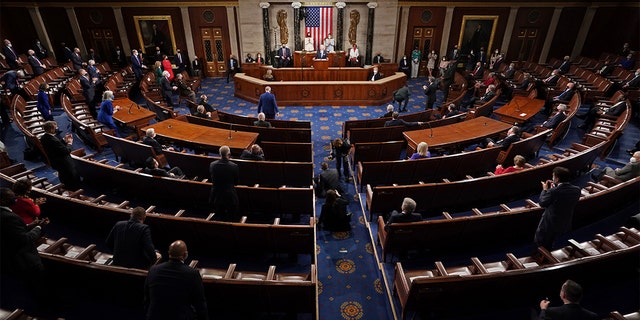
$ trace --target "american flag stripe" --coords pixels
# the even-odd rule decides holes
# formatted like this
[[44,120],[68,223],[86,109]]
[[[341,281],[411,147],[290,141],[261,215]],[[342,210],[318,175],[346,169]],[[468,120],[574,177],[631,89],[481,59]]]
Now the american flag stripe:
[[333,7],[306,7],[307,16],[305,22],[305,38],[307,33],[311,33],[311,36],[314,40],[315,50],[319,49],[319,45],[323,43],[328,34],[332,33],[333,21]]

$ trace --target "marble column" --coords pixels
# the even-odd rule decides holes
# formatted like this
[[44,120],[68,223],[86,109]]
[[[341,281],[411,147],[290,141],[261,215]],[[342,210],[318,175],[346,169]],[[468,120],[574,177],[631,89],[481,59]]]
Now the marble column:
[[302,40],[300,36],[300,9],[302,5],[300,2],[294,2],[290,5],[294,8],[293,12],[294,24],[294,51],[298,51],[302,50]]
[[344,2],[338,2],[335,4],[338,9],[337,12],[337,21],[336,25],[337,30],[336,35],[336,39],[335,50],[338,51],[343,51],[344,49],[343,45],[344,21],[344,8],[346,7],[346,3]]
[[116,22],[117,29],[120,39],[122,46],[121,48],[124,52],[126,56],[130,56],[132,49],[130,45],[125,27],[124,20],[121,7],[112,7],[113,11]]
[[266,2],[261,2],[259,5],[262,10],[263,32],[264,53],[264,57],[266,60],[266,64],[272,64],[271,49],[271,45],[270,41],[271,35],[271,30],[269,20],[269,13],[268,8],[270,7],[270,3]]
[[538,63],[546,63],[547,58],[550,50],[552,41],[553,41],[553,37],[557,28],[561,13],[562,13],[563,7],[556,7],[554,10],[548,30],[546,36]]
[[369,7],[368,14],[367,35],[366,42],[365,65],[370,65],[372,60],[373,34],[374,34],[375,8],[379,5],[375,2],[369,2],[367,5],[368,9]]
[[589,6],[586,11],[574,45],[574,47],[571,53],[572,58],[578,57],[582,51],[582,50],[595,15],[598,8],[597,6]]

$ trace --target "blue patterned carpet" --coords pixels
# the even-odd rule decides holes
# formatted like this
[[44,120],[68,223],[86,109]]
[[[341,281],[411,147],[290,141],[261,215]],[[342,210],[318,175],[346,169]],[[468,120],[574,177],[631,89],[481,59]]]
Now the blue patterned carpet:
[[[369,225],[364,207],[364,194],[357,194],[354,183],[344,185],[352,200],[348,208],[352,212],[351,233],[334,233],[318,230],[317,237],[317,260],[319,284],[319,299],[320,319],[393,319],[400,316],[400,307],[392,293],[393,264],[381,262],[379,246],[375,243],[377,228],[374,224]],[[385,106],[280,106],[281,118],[287,120],[311,121],[315,169],[316,174],[320,171],[319,165],[330,153],[330,140],[340,136],[342,131],[342,123],[346,120],[378,117],[384,113]],[[255,104],[233,97],[233,83],[227,84],[224,79],[204,79],[200,93],[208,94],[213,106],[228,113],[250,116],[256,116],[257,108]],[[629,128],[606,161],[596,160],[598,165],[618,167],[627,162],[628,156],[623,150],[631,148],[640,135],[637,118],[633,119]],[[22,162],[22,151],[24,147],[24,141],[14,128],[3,129],[3,140],[9,148],[10,156],[18,161]],[[423,79],[408,80],[408,85],[412,93],[409,103],[410,113],[424,110],[425,100],[421,87]],[[545,145],[541,151],[541,155],[557,152],[569,146],[573,142],[579,142],[584,132],[576,129],[581,120],[573,123],[568,136],[554,149],[550,149]],[[458,256],[431,257],[416,260],[415,265],[424,267],[431,260],[441,260],[447,262],[468,261],[470,254]],[[35,169],[54,180],[58,179],[39,162],[24,161],[29,168]],[[525,244],[517,244],[512,248],[505,246],[499,253],[525,251],[531,249]],[[59,124],[68,123],[68,118],[58,110],[57,120]],[[316,216],[320,216],[320,208],[325,200],[319,199],[316,203]],[[73,147],[84,147],[80,139],[76,139]],[[177,108],[182,113],[189,113],[187,108]],[[436,105],[440,105],[442,96],[440,91]],[[308,265],[310,261],[299,262],[297,266]],[[102,156],[111,157],[109,149]],[[538,116],[532,120],[542,122],[542,118]],[[499,101],[497,107],[502,105],[506,101]],[[487,318],[504,318],[494,315]]]

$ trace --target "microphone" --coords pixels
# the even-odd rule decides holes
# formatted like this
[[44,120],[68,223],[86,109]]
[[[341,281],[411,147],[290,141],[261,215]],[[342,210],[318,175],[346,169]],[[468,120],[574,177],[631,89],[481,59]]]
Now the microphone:
[[428,121],[426,122],[429,127],[430,131],[429,139],[430,138],[434,137],[433,136],[433,132],[432,127],[430,123],[430,121]]
[[514,97],[513,99],[515,106],[515,110],[518,112],[522,111],[520,109],[520,108],[517,97]]
[[233,125],[231,122],[230,126],[228,138],[228,140],[232,140],[232,135]]
[[171,129],[172,127],[171,123],[170,125],[169,123],[168,128]]
[[132,103],[129,108],[128,110],[128,114],[132,114],[131,110],[133,106],[133,103]]

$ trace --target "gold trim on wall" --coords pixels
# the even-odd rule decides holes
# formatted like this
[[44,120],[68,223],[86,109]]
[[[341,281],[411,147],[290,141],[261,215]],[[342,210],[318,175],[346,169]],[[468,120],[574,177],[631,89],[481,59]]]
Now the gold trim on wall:
[[[171,55],[175,53],[177,48],[174,34],[172,21],[171,16],[165,15],[167,16],[134,16],[133,18],[135,23],[136,31],[138,38],[140,49],[145,49],[144,53],[149,54],[146,50],[147,47],[154,46],[155,48],[155,44],[151,43],[146,43],[143,35],[143,31],[145,31],[141,29],[141,22],[150,21],[166,21],[167,23],[169,34],[169,38],[171,42],[171,46],[172,52],[163,52],[164,54]],[[146,27],[151,29],[151,26]]]
[[[485,52],[489,52],[493,47],[493,42],[499,16],[473,15],[464,15],[462,21],[461,27],[458,44],[458,48],[464,53],[468,53],[469,52],[462,49],[467,47],[463,45],[463,41],[467,38],[472,38],[472,36],[469,36],[468,31],[466,35],[464,31],[468,28],[467,23],[479,22],[483,22],[485,24],[489,21],[493,22],[492,23],[490,35],[488,43],[485,48]],[[474,30],[472,29],[471,34]]]

